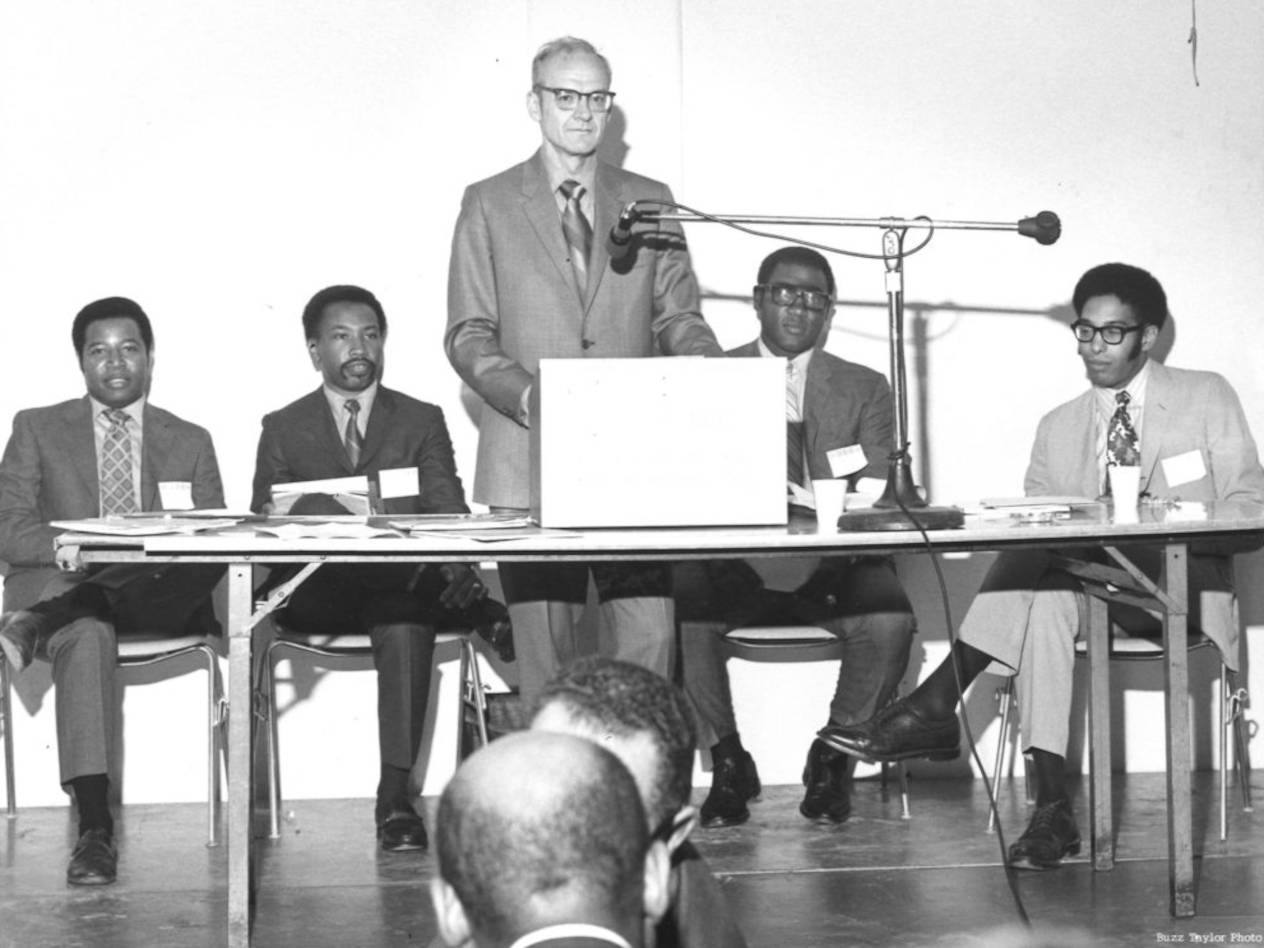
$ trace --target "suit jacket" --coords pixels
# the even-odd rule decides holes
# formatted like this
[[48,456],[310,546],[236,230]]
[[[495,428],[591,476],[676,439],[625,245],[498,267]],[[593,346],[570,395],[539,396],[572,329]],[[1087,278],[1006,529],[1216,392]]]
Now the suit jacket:
[[605,240],[623,205],[637,198],[671,200],[670,190],[663,184],[601,162],[597,168],[594,189],[594,236],[588,283],[581,298],[569,262],[559,214],[541,154],[466,189],[455,230],[450,265],[445,351],[460,376],[494,411],[482,411],[473,499],[490,505],[525,508],[530,504],[529,438],[520,402],[542,358],[646,357],[656,353],[720,356],[721,349],[700,313],[698,288],[680,228],[673,224],[638,228],[635,253],[612,266]]
[[[1264,471],[1237,394],[1225,379],[1216,373],[1170,368],[1152,360],[1143,408],[1140,451],[1141,481],[1152,497],[1197,501],[1232,500],[1264,502]],[[1070,495],[1096,497],[1101,491],[1094,394],[1091,390],[1051,411],[1039,423],[1024,487],[1028,495]],[[1201,630],[1220,647],[1230,668],[1237,668],[1239,625],[1230,556],[1196,552],[1189,559],[1191,596],[1200,594]],[[1186,483],[1168,484],[1162,461],[1195,451],[1202,457],[1203,476]]]
[[[808,461],[808,476],[815,479],[833,477],[827,455],[829,451],[857,444],[863,447],[867,463],[864,469],[848,478],[851,487],[859,477],[886,478],[889,458],[894,445],[892,399],[889,383],[881,374],[867,367],[850,362],[818,349],[809,360],[803,400],[804,439]],[[731,357],[761,357],[758,342],[753,341],[728,352]]]
[[[36,601],[47,582],[59,573],[54,565],[54,539],[61,531],[50,526],[50,521],[99,517],[98,469],[91,404],[86,396],[54,405],[20,411],[15,415],[12,434],[0,464],[0,559],[9,567],[4,586],[5,609],[25,608]],[[158,483],[176,481],[191,483],[194,507],[204,508],[224,507],[223,490],[211,437],[207,431],[147,402],[144,408],[141,477],[142,510],[163,510]]]
[[269,499],[273,484],[337,477],[375,474],[383,470],[417,467],[419,492],[414,496],[393,498],[383,501],[386,512],[394,514],[467,512],[462,486],[456,470],[450,437],[440,408],[379,385],[368,419],[359,465],[352,467],[322,387],[263,418],[253,485],[251,508],[258,512]]

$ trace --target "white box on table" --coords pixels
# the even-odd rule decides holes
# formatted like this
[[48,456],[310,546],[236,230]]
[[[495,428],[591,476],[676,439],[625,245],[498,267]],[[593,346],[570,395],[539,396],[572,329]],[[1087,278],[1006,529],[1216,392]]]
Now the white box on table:
[[548,527],[632,527],[782,524],[787,523],[785,393],[785,363],[780,359],[671,357],[659,358],[541,360],[535,382],[531,410],[532,514]]

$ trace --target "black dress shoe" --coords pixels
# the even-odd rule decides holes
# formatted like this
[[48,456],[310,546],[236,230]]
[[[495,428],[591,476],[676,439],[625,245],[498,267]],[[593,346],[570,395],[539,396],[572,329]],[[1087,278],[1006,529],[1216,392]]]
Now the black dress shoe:
[[960,756],[960,727],[956,714],[940,719],[927,718],[905,698],[889,705],[869,720],[860,724],[843,726],[830,723],[818,733],[819,739],[836,750],[855,755],[868,761],[891,761],[923,757],[933,760],[949,760]]
[[511,664],[515,659],[515,651],[512,626],[506,606],[498,601],[490,598],[482,598],[467,608],[466,612],[476,633],[492,647],[500,661]]
[[700,822],[703,827],[738,825],[747,821],[751,815],[745,802],[757,799],[761,792],[761,783],[754,761],[749,752],[743,751],[737,756],[714,757],[713,762],[713,777],[711,789],[700,810]]
[[73,852],[67,871],[67,884],[84,886],[112,884],[117,880],[117,850],[111,834],[106,829],[91,829],[81,835]]
[[46,632],[47,620],[39,614],[23,610],[18,610],[0,616],[0,649],[11,668],[16,672],[20,672],[30,665],[33,660],[40,636]]
[[808,819],[824,822],[841,823],[848,819],[851,811],[850,796],[850,763],[847,756],[834,750],[819,740],[815,740],[810,748],[803,774],[803,782],[807,790],[799,808],[801,814]]
[[1024,833],[1009,849],[1009,862],[1014,868],[1040,870],[1056,868],[1065,855],[1077,855],[1081,849],[1080,835],[1068,801],[1060,799],[1037,810]]
[[422,819],[416,812],[410,808],[394,810],[383,820],[379,823],[377,833],[381,850],[387,852],[408,852],[425,850],[428,845],[428,836]]

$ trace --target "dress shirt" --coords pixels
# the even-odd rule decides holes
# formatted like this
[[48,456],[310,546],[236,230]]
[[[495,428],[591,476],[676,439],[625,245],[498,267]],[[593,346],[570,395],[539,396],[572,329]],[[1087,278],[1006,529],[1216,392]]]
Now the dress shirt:
[[[808,367],[815,348],[811,348],[787,360],[787,422],[799,422],[803,420],[803,406]],[[757,342],[761,357],[784,358],[773,353],[767,346],[761,337]],[[790,397],[793,393],[793,403]]]
[[[144,406],[146,400],[143,396],[132,403],[120,409],[129,416],[130,422],[127,429],[131,439],[133,493],[137,511],[143,510],[141,486],[141,478]],[[102,414],[109,409],[108,406],[89,396],[92,411],[95,448],[98,472],[100,467],[105,438],[111,426],[111,421]]]
[[[1137,436],[1138,448],[1141,443],[1143,435],[1144,402],[1151,364],[1148,359],[1139,372],[1121,389],[1095,387],[1093,391],[1096,405],[1096,450],[1101,485],[1106,485],[1106,445],[1110,420],[1117,410],[1117,395],[1119,391],[1127,391],[1130,400],[1127,408],[1129,417]],[[1142,482],[1141,491],[1147,486]]]
[[357,428],[362,438],[366,434],[368,420],[379,384],[375,382],[363,391],[352,395],[336,391],[327,385],[323,386],[323,390],[333,415],[337,431],[341,440],[351,414],[344,405],[350,399],[356,400],[360,406],[356,422]]
[[513,942],[510,948],[526,948],[546,942],[572,938],[585,938],[605,942],[623,948],[631,948],[630,943],[618,933],[604,927],[585,923],[565,923],[548,926],[525,935]]

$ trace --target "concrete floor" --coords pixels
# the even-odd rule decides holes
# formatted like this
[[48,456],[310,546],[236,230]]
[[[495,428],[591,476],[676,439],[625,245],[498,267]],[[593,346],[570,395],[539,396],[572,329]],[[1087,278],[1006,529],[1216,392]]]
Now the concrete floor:
[[[1168,915],[1165,809],[1161,774],[1120,777],[1116,801],[1119,865],[1110,873],[1094,873],[1085,852],[1055,872],[1019,874],[1015,886],[1041,942],[1019,929],[1019,914],[1002,870],[996,835],[985,834],[986,804],[981,781],[923,780],[913,783],[913,819],[900,820],[898,799],[886,799],[876,781],[858,784],[852,820],[840,827],[819,827],[798,817],[799,787],[769,787],[745,826],[697,832],[696,841],[721,879],[752,948],[858,945],[1149,945],[1193,940],[1195,935],[1221,936],[1224,944],[1264,941],[1264,836],[1257,815],[1245,813],[1232,797],[1229,841],[1218,840],[1213,774],[1195,775],[1195,839],[1198,852],[1199,916],[1178,922]],[[119,882],[101,889],[71,890],[63,880],[74,831],[65,808],[31,808],[7,822],[0,864],[0,946],[206,946],[224,942],[225,851],[205,848],[203,808],[193,805],[125,807],[117,826],[121,855]],[[260,840],[254,943],[261,946],[427,945],[435,932],[425,884],[434,868],[432,855],[381,855],[374,847],[371,800],[290,801],[281,840]],[[999,805],[1006,838],[1018,836],[1027,820],[1021,782],[1003,785]],[[1255,799],[1264,799],[1264,771],[1253,773]],[[1083,830],[1088,815],[1082,802],[1076,806]]]

